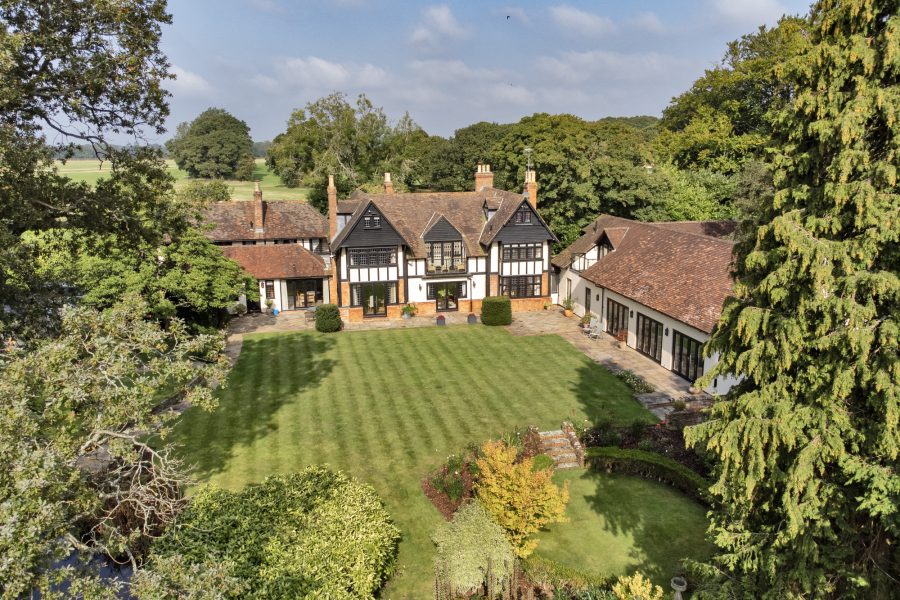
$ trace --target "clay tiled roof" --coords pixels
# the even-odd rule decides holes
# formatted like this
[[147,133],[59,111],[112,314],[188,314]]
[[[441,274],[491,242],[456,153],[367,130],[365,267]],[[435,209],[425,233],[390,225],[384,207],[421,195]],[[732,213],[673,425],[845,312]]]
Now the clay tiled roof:
[[469,256],[484,256],[485,252],[479,241],[483,239],[483,232],[487,230],[484,212],[485,203],[491,209],[497,208],[497,213],[490,219],[496,233],[502,226],[506,207],[510,207],[506,219],[511,215],[522,201],[522,194],[487,188],[480,191],[464,192],[436,192],[381,194],[355,194],[353,200],[339,201],[339,212],[344,212],[353,205],[354,216],[334,240],[333,247],[337,247],[359,218],[368,203],[364,200],[371,200],[408,244],[414,257],[426,257],[427,247],[423,238],[424,234],[440,215],[444,216],[462,235]]
[[307,203],[294,201],[264,201],[264,232],[258,233],[253,229],[259,225],[254,223],[254,201],[232,201],[214,203],[204,211],[204,220],[213,227],[207,234],[212,240],[220,241],[310,238],[328,238],[328,219]]
[[[606,229],[610,231],[606,234],[615,248],[617,241],[621,241],[631,221],[627,219],[603,215],[582,230],[584,234],[578,238],[571,244],[553,257],[550,262],[556,266],[562,268],[568,267],[576,255],[583,254],[596,245]],[[618,240],[613,240],[614,236]]]
[[249,245],[223,246],[222,250],[226,257],[236,261],[246,272],[258,279],[280,279],[291,278],[324,277],[326,273],[323,259],[298,244],[280,244],[276,245]]
[[622,295],[709,334],[720,317],[723,303],[732,293],[732,280],[730,273],[733,243],[727,240],[684,232],[650,223],[642,223],[603,215],[599,220],[598,229],[627,225],[628,229],[613,252],[608,253],[580,275],[585,279]]
[[653,223],[657,226],[682,232],[719,238],[728,238],[733,234],[737,226],[737,222],[733,220],[721,220],[719,221],[687,221],[665,222],[659,222]]

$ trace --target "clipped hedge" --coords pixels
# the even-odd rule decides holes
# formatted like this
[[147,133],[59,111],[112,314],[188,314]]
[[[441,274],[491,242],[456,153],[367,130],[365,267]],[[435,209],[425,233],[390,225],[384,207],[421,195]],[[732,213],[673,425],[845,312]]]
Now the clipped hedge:
[[327,333],[340,331],[342,324],[339,308],[334,304],[324,304],[317,307],[315,315],[315,323],[317,331]]
[[510,325],[512,321],[511,301],[509,297],[505,296],[492,296],[483,298],[482,305],[481,320],[484,325],[495,326],[501,326]]
[[315,466],[294,474],[268,477],[263,483],[250,485],[238,492],[209,488],[199,491],[174,525],[153,543],[149,568],[153,569],[153,562],[180,554],[187,565],[221,564],[230,566],[227,576],[236,578],[247,587],[240,597],[293,599],[297,598],[372,599],[393,571],[400,535],[372,487],[352,480],[346,474]]
[[628,474],[665,482],[703,503],[709,505],[712,499],[708,491],[710,484],[706,479],[692,470],[669,458],[653,452],[613,447],[596,447],[587,449],[585,457],[586,465],[595,470]]

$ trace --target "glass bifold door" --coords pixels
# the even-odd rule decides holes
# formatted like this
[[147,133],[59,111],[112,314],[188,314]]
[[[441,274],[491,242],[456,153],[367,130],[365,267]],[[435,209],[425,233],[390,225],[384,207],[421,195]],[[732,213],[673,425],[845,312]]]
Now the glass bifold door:
[[661,358],[663,331],[663,325],[659,322],[649,318],[638,312],[636,321],[637,333],[637,350],[659,363]]

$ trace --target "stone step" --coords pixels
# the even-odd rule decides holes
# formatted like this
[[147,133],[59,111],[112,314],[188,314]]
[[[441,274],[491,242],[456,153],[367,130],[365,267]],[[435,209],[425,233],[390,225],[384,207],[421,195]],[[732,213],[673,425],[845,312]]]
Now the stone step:
[[564,438],[554,438],[542,442],[542,445],[545,449],[555,447],[570,446],[571,444],[569,440]]
[[573,452],[568,452],[552,455],[551,456],[555,462],[559,463],[560,462],[565,462],[571,460],[577,460],[577,455]]
[[562,430],[553,430],[549,431],[539,432],[539,434],[542,438],[547,437],[551,437],[566,436]]
[[568,462],[560,463],[556,464],[555,468],[559,470],[577,468],[581,467],[580,466],[577,461],[570,461]]

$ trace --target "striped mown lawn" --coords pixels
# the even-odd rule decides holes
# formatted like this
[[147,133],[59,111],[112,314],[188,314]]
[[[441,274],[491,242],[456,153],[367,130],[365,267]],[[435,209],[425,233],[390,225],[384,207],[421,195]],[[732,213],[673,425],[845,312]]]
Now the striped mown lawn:
[[382,597],[426,599],[432,595],[433,531],[442,518],[420,491],[420,480],[450,454],[514,428],[532,424],[544,428],[557,428],[563,419],[597,419],[606,415],[623,424],[636,419],[654,420],[620,381],[558,336],[514,337],[503,329],[477,325],[349,332],[327,335],[315,333],[267,334],[245,336],[242,353],[220,398],[220,408],[212,414],[193,409],[184,414],[173,435],[187,461],[195,465],[200,480],[235,489],[274,473],[292,472],[312,463],[327,463],[374,485],[403,533],[398,571]]

